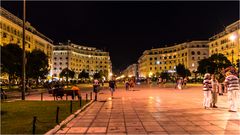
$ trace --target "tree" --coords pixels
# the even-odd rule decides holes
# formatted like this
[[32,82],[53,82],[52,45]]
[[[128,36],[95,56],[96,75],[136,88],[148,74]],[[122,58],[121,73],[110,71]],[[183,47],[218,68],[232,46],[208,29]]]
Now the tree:
[[98,72],[93,75],[94,80],[95,79],[101,79],[104,75],[105,74],[101,71]]
[[27,64],[26,68],[27,78],[29,77],[30,78],[36,79],[37,85],[38,83],[38,78],[43,78],[49,73],[49,69],[48,58],[46,54],[40,50],[33,50],[31,53],[27,53]]
[[191,76],[191,73],[188,68],[187,70],[183,64],[178,64],[176,67],[176,69],[177,75],[184,78],[188,76]]
[[176,67],[176,72],[178,76],[184,77],[185,75],[185,70],[186,70],[184,65],[182,64],[178,64]]
[[61,78],[64,77],[74,78],[75,72],[67,68],[64,68],[59,75]]
[[212,61],[211,62],[209,58],[205,59],[203,59],[199,61],[198,60],[198,65],[199,65],[197,69],[197,72],[203,75],[203,74],[208,73],[214,73],[214,69],[215,71],[214,67],[215,65]]
[[81,79],[83,78],[85,79],[89,78],[89,73],[84,70],[81,72],[80,73],[78,77],[78,78],[82,78]]
[[230,61],[222,54],[218,53],[220,54],[214,54],[210,57],[205,59],[200,60],[198,63],[198,65],[199,65],[197,69],[198,71],[198,73],[203,74],[208,73],[206,72],[213,74],[213,73],[218,74],[220,74],[223,68],[226,68],[232,65]]
[[22,55],[23,57],[22,49],[18,46],[20,45],[14,44],[8,44],[8,45],[1,47],[1,72],[6,73],[9,75],[9,82],[11,83],[13,79],[16,79],[21,76],[22,72]]
[[168,79],[166,80],[170,79],[170,77],[169,73],[165,72],[162,72],[160,75],[162,79]]

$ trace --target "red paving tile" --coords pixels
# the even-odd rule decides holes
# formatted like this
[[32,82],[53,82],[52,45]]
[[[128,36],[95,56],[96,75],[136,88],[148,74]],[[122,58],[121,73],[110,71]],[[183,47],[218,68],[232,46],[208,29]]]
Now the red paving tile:
[[219,96],[217,104],[219,108],[208,110],[202,109],[202,99],[203,97],[201,87],[193,87],[182,90],[177,90],[170,88],[156,88],[138,88],[140,91],[126,91],[118,88],[114,94],[115,98],[111,99],[110,94],[108,90],[103,90],[101,96],[100,94],[98,99],[105,102],[95,102],[87,109],[66,125],[67,126],[55,134],[135,134],[186,134],[240,134],[240,113],[228,113],[228,108],[227,95]]

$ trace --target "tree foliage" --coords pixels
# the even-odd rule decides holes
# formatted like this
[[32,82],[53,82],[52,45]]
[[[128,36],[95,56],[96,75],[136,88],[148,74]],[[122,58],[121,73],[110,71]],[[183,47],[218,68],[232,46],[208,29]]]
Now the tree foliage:
[[199,65],[197,69],[198,71],[198,73],[202,74],[209,73],[213,74],[213,73],[217,74],[221,73],[222,69],[225,68],[226,68],[232,65],[230,61],[222,54],[218,53],[220,54],[214,54],[210,57],[205,59],[200,60],[198,63],[198,65]]
[[43,52],[39,50],[33,50],[32,52],[27,54],[27,64],[26,69],[27,77],[35,79],[42,78],[43,78],[49,73],[49,69],[47,68],[49,68],[48,59],[47,55]]
[[84,79],[82,78],[87,79],[89,78],[89,73],[84,70],[81,72],[80,71],[78,78]]
[[6,73],[9,75],[9,80],[11,83],[11,80],[17,78],[15,77],[20,77],[22,72],[22,59],[23,55],[22,50],[19,46],[20,45],[14,44],[9,44],[5,46],[1,46],[1,72]]
[[188,76],[191,76],[191,73],[189,69],[186,69],[184,65],[182,64],[178,64],[176,67],[176,71],[177,75],[184,78]]
[[61,78],[64,77],[74,78],[75,72],[67,68],[64,68],[59,75]]
[[170,79],[170,77],[169,73],[165,72],[162,72],[160,75],[162,79],[168,79],[166,80]]
[[105,74],[101,71],[97,72],[93,75],[94,80],[95,79],[101,79],[104,75]]

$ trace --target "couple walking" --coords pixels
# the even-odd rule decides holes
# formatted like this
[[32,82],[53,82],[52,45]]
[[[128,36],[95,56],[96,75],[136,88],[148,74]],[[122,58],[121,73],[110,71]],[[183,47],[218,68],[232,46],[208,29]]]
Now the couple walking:
[[[231,70],[226,72],[226,77],[224,82],[225,86],[227,89],[228,98],[229,106],[229,112],[237,112],[238,108],[239,85],[239,80],[236,74],[235,70]],[[207,72],[204,76],[203,87],[204,96],[203,105],[205,109],[209,109],[210,107],[217,108],[216,104],[217,102],[217,98],[218,90],[219,86],[214,74],[212,76],[208,73]]]

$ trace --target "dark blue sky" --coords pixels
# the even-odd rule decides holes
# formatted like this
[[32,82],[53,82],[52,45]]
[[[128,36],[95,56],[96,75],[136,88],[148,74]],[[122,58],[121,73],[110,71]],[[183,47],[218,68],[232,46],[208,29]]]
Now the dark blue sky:
[[[85,44],[96,47],[101,49],[106,48],[110,53],[114,71],[122,70],[130,64],[135,63],[142,54],[144,50],[153,48],[164,47],[166,44],[170,46],[175,43],[179,43],[187,41],[202,39],[207,39],[215,33],[222,31],[224,27],[239,19],[239,2],[178,2],[174,1],[168,2],[164,2],[158,1],[160,2],[27,2],[27,20],[38,30],[56,42],[64,42],[70,39],[73,43],[80,44]],[[5,1],[1,3],[3,7],[21,18],[22,8],[21,2],[7,2]]]

